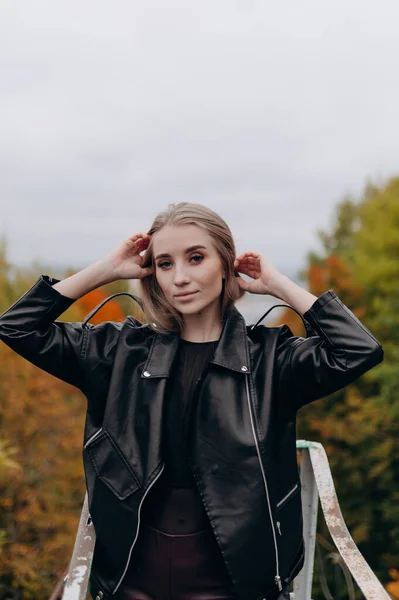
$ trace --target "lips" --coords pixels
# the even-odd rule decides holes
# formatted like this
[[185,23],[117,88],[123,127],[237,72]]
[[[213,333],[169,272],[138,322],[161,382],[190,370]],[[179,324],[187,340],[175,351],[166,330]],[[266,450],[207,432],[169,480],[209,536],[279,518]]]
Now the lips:
[[178,298],[183,298],[192,296],[196,293],[198,292],[186,292],[188,293],[184,293],[178,294],[175,296]]

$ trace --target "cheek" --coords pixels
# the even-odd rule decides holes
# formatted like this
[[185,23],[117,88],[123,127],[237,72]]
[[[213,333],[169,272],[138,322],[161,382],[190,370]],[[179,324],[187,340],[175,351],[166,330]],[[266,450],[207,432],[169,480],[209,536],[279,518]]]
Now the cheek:
[[221,287],[222,283],[222,272],[220,267],[217,263],[212,270],[207,269],[206,277],[208,285],[213,286],[211,287],[217,288]]
[[162,271],[158,270],[160,271],[156,271],[156,279],[159,286],[165,295],[166,292],[167,294],[167,287],[165,274]]

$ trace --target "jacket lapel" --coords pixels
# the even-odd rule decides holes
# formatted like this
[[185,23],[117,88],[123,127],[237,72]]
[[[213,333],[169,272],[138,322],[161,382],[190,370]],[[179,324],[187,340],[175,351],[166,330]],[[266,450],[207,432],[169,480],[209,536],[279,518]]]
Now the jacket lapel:
[[[237,372],[244,373],[250,372],[250,362],[245,320],[234,304],[226,313],[222,332],[217,345],[214,357],[210,362],[220,366]],[[145,378],[162,377],[169,377],[171,372],[173,363],[177,353],[180,337],[178,333],[162,334],[157,333],[154,337],[146,363],[141,376]]]

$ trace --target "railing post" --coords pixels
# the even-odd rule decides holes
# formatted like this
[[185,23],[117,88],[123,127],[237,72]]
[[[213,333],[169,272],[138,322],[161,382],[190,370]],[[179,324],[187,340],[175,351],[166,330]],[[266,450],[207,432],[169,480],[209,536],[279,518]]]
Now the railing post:
[[86,493],[82,509],[76,538],[69,569],[63,593],[62,600],[86,600],[95,542],[95,532],[93,524],[89,522],[88,497]]
[[316,442],[308,442],[311,462],[325,520],[331,536],[341,556],[359,587],[367,600],[390,600],[389,596],[365,560],[352,538],[347,528],[340,509],[326,452],[321,444]]
[[[302,492],[303,522],[303,532],[306,556],[303,568],[294,581],[294,600],[311,600],[318,506],[319,497],[328,529],[341,556],[367,600],[390,600],[389,596],[357,548],[346,527],[339,505],[326,453],[320,443],[297,440],[297,449],[302,451],[300,472]],[[89,523],[88,498],[86,492],[69,570],[69,574],[64,589],[62,600],[86,600],[89,579],[95,543],[95,531],[92,523]]]
[[303,568],[294,581],[294,596],[295,600],[311,600],[313,574],[316,534],[318,510],[318,492],[309,453],[309,448],[305,445],[301,447],[301,441],[297,441],[297,448],[301,449],[301,464],[300,469],[302,502],[303,512],[303,532],[305,547],[305,560]]

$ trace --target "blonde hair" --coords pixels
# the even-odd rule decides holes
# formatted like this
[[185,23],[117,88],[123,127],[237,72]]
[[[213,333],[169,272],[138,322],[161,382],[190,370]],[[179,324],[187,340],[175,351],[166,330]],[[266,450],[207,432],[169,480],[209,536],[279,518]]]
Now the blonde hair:
[[[209,208],[199,204],[186,202],[175,204],[170,204],[167,210],[158,214],[148,232],[152,236],[167,225],[194,225],[206,231],[210,236],[220,257],[225,275],[221,296],[221,311],[223,317],[226,310],[232,306],[237,300],[243,296],[244,292],[238,285],[234,269],[234,263],[236,256],[235,246],[231,231],[227,224],[219,215]],[[153,240],[151,240],[144,256],[143,267],[154,266],[154,273],[139,280],[140,294],[143,301],[143,309],[145,317],[150,326],[155,326],[157,331],[166,332],[181,332],[183,324],[183,319],[181,313],[171,306],[165,297],[156,279],[153,251]]]

